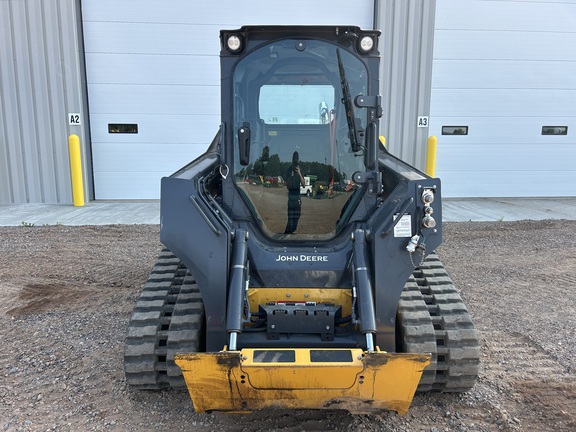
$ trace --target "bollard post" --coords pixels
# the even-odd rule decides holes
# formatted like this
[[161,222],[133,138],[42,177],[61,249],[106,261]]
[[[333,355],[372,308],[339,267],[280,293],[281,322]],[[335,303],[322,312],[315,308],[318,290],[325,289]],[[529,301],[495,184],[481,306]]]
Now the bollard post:
[[71,177],[73,200],[73,206],[84,206],[84,193],[82,169],[80,145],[80,141],[78,136],[74,134],[69,136],[68,144],[69,142],[69,153]]
[[427,147],[426,170],[426,174],[431,177],[435,177],[436,160],[437,150],[437,136],[431,136],[428,138]]
[[379,140],[380,142],[383,147],[386,147],[386,140],[384,136],[380,135],[379,138]]

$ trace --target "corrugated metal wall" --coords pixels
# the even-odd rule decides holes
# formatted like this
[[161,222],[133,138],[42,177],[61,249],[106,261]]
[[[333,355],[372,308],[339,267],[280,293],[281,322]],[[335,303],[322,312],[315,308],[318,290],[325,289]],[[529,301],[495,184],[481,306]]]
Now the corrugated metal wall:
[[381,133],[385,136],[388,149],[398,157],[422,170],[425,168],[427,141],[429,131],[428,127],[418,127],[418,117],[429,116],[430,108],[431,82],[433,59],[433,49],[436,0],[374,0],[377,9],[375,26],[382,31],[380,50],[382,58],[380,85],[384,115],[381,121]]
[[[0,6],[0,203],[72,203],[70,180],[67,140],[70,133],[79,134],[83,147],[85,179],[92,179],[88,171],[90,156],[85,124],[87,119],[85,103],[84,66],[82,51],[79,0],[1,0]],[[68,113],[79,113],[83,126],[69,126]],[[85,181],[86,189],[90,189],[89,181]]]

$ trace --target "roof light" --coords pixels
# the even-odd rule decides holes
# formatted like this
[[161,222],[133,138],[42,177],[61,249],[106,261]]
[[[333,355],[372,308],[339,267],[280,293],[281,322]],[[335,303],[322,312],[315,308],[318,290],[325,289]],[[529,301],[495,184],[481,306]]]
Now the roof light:
[[242,47],[242,43],[240,37],[237,35],[230,35],[227,40],[227,46],[229,51],[231,52],[235,52],[239,51]]
[[370,36],[365,36],[361,38],[359,45],[361,51],[365,53],[369,52],[373,49],[374,45],[374,39]]

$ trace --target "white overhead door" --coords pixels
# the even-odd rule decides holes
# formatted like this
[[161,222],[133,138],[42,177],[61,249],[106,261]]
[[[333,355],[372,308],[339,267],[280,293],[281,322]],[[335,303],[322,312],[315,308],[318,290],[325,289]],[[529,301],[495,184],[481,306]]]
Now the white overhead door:
[[521,1],[437,0],[432,93],[430,119],[430,134],[439,138],[438,156],[436,174],[443,180],[443,195],[453,197],[493,197],[576,196],[576,170],[576,26],[576,1]]
[[351,1],[347,0],[274,2],[257,0],[211,2],[194,0],[122,0],[84,0],[82,6],[88,88],[95,194],[95,199],[159,199],[161,177],[170,174],[205,151],[220,125],[219,50],[219,30],[259,24],[282,25],[298,24],[353,25],[372,28],[374,0]]

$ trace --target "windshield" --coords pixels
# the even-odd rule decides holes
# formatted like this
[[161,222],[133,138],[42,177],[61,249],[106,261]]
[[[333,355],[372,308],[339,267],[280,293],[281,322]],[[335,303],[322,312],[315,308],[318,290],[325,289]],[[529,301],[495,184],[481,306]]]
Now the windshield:
[[[351,183],[352,174],[357,171],[365,172],[363,147],[352,152],[345,108],[342,99],[342,84],[336,45],[321,41],[303,40],[284,40],[262,47],[241,60],[234,71],[234,131],[249,129],[250,147],[248,165],[241,164],[237,151],[234,168],[234,178],[237,186],[250,206],[265,233],[274,238],[288,236],[292,239],[328,239],[337,234],[352,211],[356,200],[363,192],[361,187]],[[367,70],[363,62],[348,52],[340,49],[340,57],[352,98],[360,94],[368,94]],[[366,127],[366,110],[357,109],[352,115],[357,118],[355,125],[361,129]],[[235,148],[239,148],[238,136],[235,132]]]

